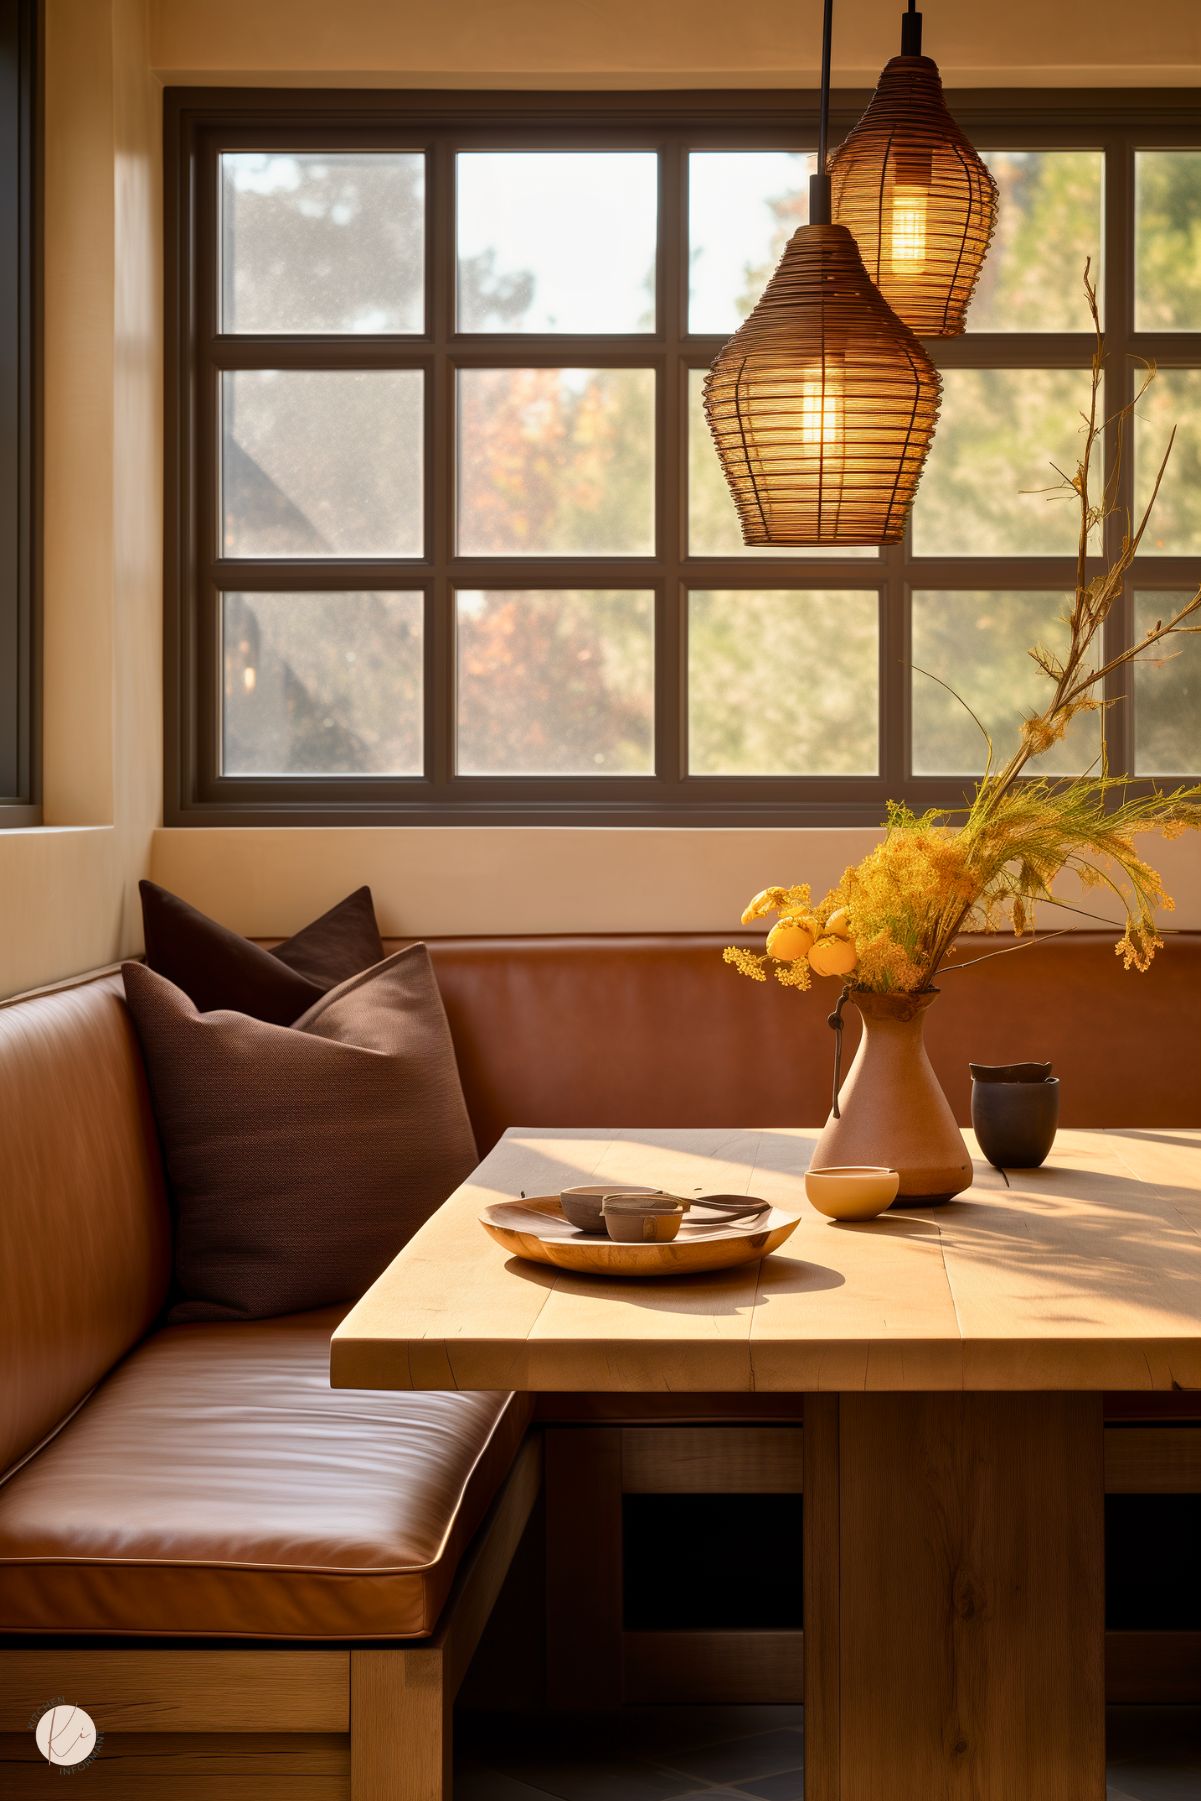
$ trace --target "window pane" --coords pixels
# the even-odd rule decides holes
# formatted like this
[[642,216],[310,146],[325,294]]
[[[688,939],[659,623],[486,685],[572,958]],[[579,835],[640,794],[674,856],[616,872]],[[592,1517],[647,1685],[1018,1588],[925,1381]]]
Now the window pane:
[[870,546],[747,547],[742,540],[737,511],[721,468],[703,409],[703,386],[706,370],[698,369],[689,371],[688,462],[688,551],[691,556],[737,557],[758,560],[785,557],[815,559],[834,557],[875,558],[879,553]]
[[1201,150],[1145,151],[1136,154],[1136,271],[1135,324],[1139,330],[1201,330]]
[[223,596],[223,768],[226,775],[301,774],[421,774],[422,765],[422,596],[420,592],[232,593]]
[[1097,150],[1065,151],[986,151],[981,153],[1001,191],[997,229],[966,319],[968,331],[1091,331],[1082,284],[1085,261],[1091,258],[1091,276],[1101,290],[1103,154]]
[[650,774],[653,770],[654,595],[647,591],[493,591],[460,591],[457,596],[458,771],[470,774],[578,775]]
[[1073,504],[1045,492],[1059,480],[1050,465],[1073,469],[1079,449],[1080,412],[1087,405],[1088,379],[1086,371],[944,369],[942,411],[914,508],[913,539],[917,555],[1068,555],[1075,551],[1079,519]]
[[808,220],[808,181],[816,162],[813,156],[771,151],[763,152],[694,152],[689,157],[689,330],[694,333],[732,334],[758,299],[794,230]]
[[[958,592],[926,590],[912,595],[912,767],[916,774],[980,774],[984,770],[988,749],[967,707],[973,711],[994,742],[994,766],[1005,761],[1016,746],[1021,719],[1050,699],[1051,685],[1027,653],[1036,643],[1059,649],[1067,643],[1064,617],[1070,604],[1069,595],[1049,592]],[[1029,765],[1032,773],[1081,773],[1099,757],[1100,714],[1077,715],[1063,740]]]
[[[1143,775],[1201,774],[1201,635],[1183,635],[1156,646],[1137,660],[1134,675],[1135,711],[1135,771]],[[1135,634],[1140,637],[1187,601],[1195,590],[1170,592],[1144,592],[1135,594]]]
[[223,154],[221,160],[222,331],[234,333],[420,333],[424,322],[424,155],[371,152],[355,154],[255,153]]
[[688,653],[689,770],[698,775],[829,775],[876,774],[878,769],[878,601],[875,591],[760,592],[713,590],[693,592],[689,598]]
[[459,372],[458,549],[467,555],[649,555],[654,542],[654,371],[641,369],[467,369]]
[[655,153],[508,153],[461,153],[457,158],[458,322],[460,331],[616,333],[654,330],[658,160]]
[[223,374],[222,441],[223,553],[231,557],[419,556],[422,550],[422,375],[420,371],[299,371],[249,370]]
[[1137,520],[1150,497],[1157,471],[1174,427],[1176,435],[1151,520],[1139,550],[1142,555],[1193,555],[1201,552],[1201,371],[1160,368],[1139,406],[1135,430],[1135,500]]

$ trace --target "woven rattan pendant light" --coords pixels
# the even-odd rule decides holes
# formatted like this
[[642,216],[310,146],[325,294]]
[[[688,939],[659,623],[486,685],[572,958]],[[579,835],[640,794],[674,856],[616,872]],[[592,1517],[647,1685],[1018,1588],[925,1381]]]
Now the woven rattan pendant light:
[[704,382],[705,411],[748,546],[879,545],[900,540],[933,433],[940,391],[939,377],[913,333],[896,317],[870,280],[849,229],[831,222],[826,153],[833,0],[825,0],[818,172],[810,180],[810,222],[795,231],[774,274],[751,315],[718,354]]
[[970,301],[995,227],[999,193],[993,178],[947,109],[937,64],[921,53],[921,16],[912,0],[902,22],[902,53],[887,63],[868,109],[830,160],[833,218],[854,233],[867,270],[897,315],[919,336],[961,335]]

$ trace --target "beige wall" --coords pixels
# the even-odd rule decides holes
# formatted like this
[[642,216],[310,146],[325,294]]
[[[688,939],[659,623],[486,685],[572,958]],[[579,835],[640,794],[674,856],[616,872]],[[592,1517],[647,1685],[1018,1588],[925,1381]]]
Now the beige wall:
[[[604,87],[813,84],[819,0],[762,0],[740,11],[721,0],[434,0],[102,0],[46,0],[45,829],[0,833],[0,995],[68,975],[138,948],[136,881],[147,870],[245,931],[289,930],[359,880],[372,881],[388,931],[728,928],[747,891],[777,877],[826,884],[871,840],[866,833],[432,830],[213,832],[155,831],[161,808],[161,310],[160,95],[161,82]],[[1181,85],[1201,76],[1201,7],[1196,1],[1014,0],[1006,7],[926,0],[927,41],[950,85]],[[895,45],[901,0],[848,0],[837,10],[836,81],[865,86]],[[1165,848],[1163,865],[1180,904],[1175,923],[1201,926],[1201,846],[1187,840]]]
[[8,993],[110,960],[140,944],[135,882],[148,866],[152,833],[161,816],[161,503],[160,94],[150,68],[147,0],[46,0],[44,354],[44,828],[0,833],[0,993]]
[[[819,896],[878,840],[874,830],[444,829],[385,830],[357,827],[321,830],[175,830],[156,833],[152,873],[156,879],[249,936],[292,932],[360,882],[371,883],[385,936],[522,932],[732,930],[749,896],[767,884],[807,881]],[[1164,924],[1201,929],[1201,858],[1196,837],[1155,844],[1150,855],[1180,905]],[[1083,892],[1064,881],[1056,889],[1065,901],[1098,912],[1098,890]],[[1090,922],[1048,907],[1038,923],[1048,931]]]
[[[586,0],[309,0],[153,0],[154,63],[168,82],[406,83],[429,86],[602,87],[765,86],[815,83],[820,45],[820,0]],[[1190,0],[925,0],[925,38],[949,85],[1010,86],[1184,85],[1201,70],[1201,6]],[[856,86],[873,84],[883,59],[897,48],[903,0],[843,0],[835,16],[834,80]]]

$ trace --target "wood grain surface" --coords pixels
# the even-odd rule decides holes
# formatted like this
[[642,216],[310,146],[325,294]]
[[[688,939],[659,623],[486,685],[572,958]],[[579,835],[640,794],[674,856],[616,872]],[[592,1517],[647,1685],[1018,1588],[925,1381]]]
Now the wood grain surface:
[[[817,1133],[800,1130],[653,1130],[603,1131],[514,1129],[411,1241],[350,1313],[332,1340],[332,1380],[336,1386],[685,1393],[988,1390],[1201,1390],[1201,1132],[1062,1131],[1044,1168],[1004,1175],[974,1155],[974,1186],[955,1203],[854,1224],[829,1222],[807,1204],[802,1180]],[[801,1218],[795,1234],[763,1264],[671,1282],[590,1279],[507,1257],[478,1223],[483,1205],[597,1180],[634,1181],[675,1191],[754,1193]]]
[[841,1573],[838,1596],[839,1801],[894,1801],[901,1796],[940,1801],[1105,1801],[1102,1434],[1101,1401],[1098,1395],[844,1395],[838,1403]]

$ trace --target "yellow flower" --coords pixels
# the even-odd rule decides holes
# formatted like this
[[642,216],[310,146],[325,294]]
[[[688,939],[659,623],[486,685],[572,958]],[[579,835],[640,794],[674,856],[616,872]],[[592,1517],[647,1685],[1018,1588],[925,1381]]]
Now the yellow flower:
[[885,930],[859,946],[858,986],[879,992],[913,992],[924,986],[924,970]]
[[854,945],[849,939],[837,937],[823,937],[814,944],[808,954],[809,967],[819,976],[848,975],[855,969],[858,961],[857,953]]
[[792,963],[778,965],[775,970],[775,978],[782,986],[795,988],[806,992],[811,986],[810,968],[806,960],[802,959]]
[[741,924],[748,925],[774,912],[778,913],[797,911],[807,908],[810,902],[810,889],[808,883],[791,887],[775,886],[766,888],[755,895],[741,914]]
[[840,907],[830,914],[825,923],[823,935],[827,935],[847,939],[851,937],[848,910],[844,907]]
[[763,967],[767,959],[756,955],[742,947],[729,946],[723,950],[723,960],[745,976],[759,982],[765,982],[767,978]]
[[785,915],[771,928],[766,941],[767,955],[780,962],[792,962],[805,957],[809,952],[814,940],[813,933],[801,917],[794,915]]

